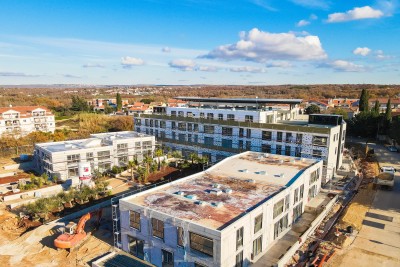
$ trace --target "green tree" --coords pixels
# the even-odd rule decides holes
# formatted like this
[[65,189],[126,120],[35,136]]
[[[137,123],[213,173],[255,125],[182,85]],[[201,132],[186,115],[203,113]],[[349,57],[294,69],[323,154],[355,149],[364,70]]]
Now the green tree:
[[109,114],[113,112],[114,110],[114,108],[109,105],[108,102],[105,102],[104,107],[104,112],[105,114]]
[[341,108],[335,108],[332,113],[333,114],[337,115],[341,115],[342,116],[344,120],[348,120],[348,113],[344,110]]
[[122,101],[120,93],[117,93],[116,95],[116,99],[117,111],[121,110],[122,108]]
[[149,104],[154,101],[153,99],[145,98],[143,99],[142,99],[139,101],[145,104]]
[[155,157],[159,158],[158,159],[158,170],[161,170],[161,162],[160,157],[163,156],[163,150],[159,148],[159,150],[158,148],[155,152]]
[[392,120],[391,100],[390,98],[389,98],[386,106],[386,110],[383,119],[384,132],[387,133],[388,133],[391,126]]
[[362,90],[359,102],[359,108],[360,112],[365,112],[369,111],[369,95],[368,91],[364,88]]
[[89,107],[87,101],[85,99],[78,96],[74,96],[73,94],[72,99],[72,101],[70,109],[74,111],[89,111]]
[[378,100],[376,100],[373,108],[372,111],[373,112],[376,114],[379,114],[380,112],[380,104]]
[[313,104],[309,106],[305,109],[305,114],[317,114],[321,113],[319,106]]
[[128,168],[129,170],[130,168],[131,174],[131,179],[134,180],[134,176],[133,172],[136,167],[136,164],[134,160],[130,161],[129,161],[127,166]]

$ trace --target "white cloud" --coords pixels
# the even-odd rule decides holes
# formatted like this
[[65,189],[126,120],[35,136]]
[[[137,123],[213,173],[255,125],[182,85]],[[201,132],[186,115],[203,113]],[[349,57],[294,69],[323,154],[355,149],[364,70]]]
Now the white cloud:
[[61,75],[66,78],[70,78],[81,79],[82,77],[83,76],[79,76],[70,74],[63,74],[65,75]]
[[327,22],[331,23],[340,22],[350,21],[354,20],[369,19],[376,18],[374,19],[380,18],[384,16],[384,13],[380,10],[374,9],[369,6],[365,6],[363,7],[355,7],[355,8],[344,13],[336,13],[330,14],[329,13]]
[[316,60],[328,57],[322,47],[322,46],[318,36],[309,35],[305,36],[297,36],[294,32],[284,33],[274,33],[264,32],[254,28],[246,34],[242,34],[240,39],[236,44],[221,45],[202,57],[207,58],[215,58],[227,60],[232,60],[239,59],[260,62],[264,62],[268,60]]
[[88,63],[81,66],[84,68],[104,68],[105,66],[101,64],[95,63]]
[[301,27],[306,26],[310,24],[310,21],[306,20],[300,20],[300,21],[296,23],[297,28],[298,27]]
[[176,59],[171,61],[170,60],[169,65],[170,67],[178,69],[182,71],[191,71],[195,70],[196,64],[193,60],[189,59]]
[[336,71],[347,72],[362,72],[366,70],[366,68],[362,65],[355,64],[351,62],[343,60],[337,60],[333,61],[322,66],[324,67],[330,67],[336,70]]
[[269,11],[274,11],[272,12],[279,11],[275,8],[269,3],[271,1],[265,0],[249,0],[252,2],[256,5],[261,7]]
[[212,72],[217,72],[218,70],[218,68],[214,66],[199,66],[195,69],[199,71]]
[[378,50],[374,52],[375,54],[375,58],[379,60],[384,60],[392,58],[392,56],[387,55],[386,56],[382,50]]
[[367,47],[359,47],[353,50],[353,54],[357,55],[366,56],[369,54],[370,54],[371,51],[372,50]]
[[125,68],[129,68],[133,66],[139,66],[144,64],[145,63],[142,59],[138,58],[137,58],[126,56],[121,58],[121,65]]
[[274,61],[272,62],[268,62],[270,63],[266,64],[266,67],[271,68],[288,68],[292,67],[292,64],[290,62],[284,61]]
[[32,75],[24,73],[18,72],[0,72],[0,77],[38,77],[42,75]]
[[169,47],[163,47],[161,50],[162,52],[167,53],[171,52],[171,48]]
[[258,67],[246,66],[243,66],[239,67],[233,67],[228,69],[232,72],[244,72],[257,73],[261,73],[265,72],[265,69]]

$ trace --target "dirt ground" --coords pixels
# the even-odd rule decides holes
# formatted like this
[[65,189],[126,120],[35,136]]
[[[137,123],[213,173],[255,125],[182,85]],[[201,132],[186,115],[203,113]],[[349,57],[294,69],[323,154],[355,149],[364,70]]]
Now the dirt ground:
[[[80,248],[70,253],[65,250],[57,250],[53,244],[54,240],[60,233],[60,228],[65,225],[62,223],[51,223],[47,225],[43,225],[31,231],[25,232],[26,228],[18,228],[18,218],[13,214],[4,209],[4,203],[0,207],[0,266],[25,266],[48,267],[52,266],[57,267],[82,266],[88,266],[92,260],[112,250],[112,229],[111,220],[107,219],[112,217],[109,210],[103,214],[104,221],[100,224],[100,229],[94,232],[83,244]],[[92,228],[90,220],[86,225],[85,230],[88,231]]]

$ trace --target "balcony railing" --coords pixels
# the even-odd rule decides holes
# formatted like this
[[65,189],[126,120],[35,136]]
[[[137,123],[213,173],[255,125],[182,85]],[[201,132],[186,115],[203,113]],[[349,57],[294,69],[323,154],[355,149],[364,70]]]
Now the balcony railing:
[[135,118],[145,118],[166,120],[188,122],[195,123],[210,124],[231,126],[252,128],[269,129],[273,130],[286,131],[306,132],[310,133],[329,134],[331,128],[318,127],[303,125],[278,124],[264,123],[247,122],[228,120],[214,120],[202,118],[178,117],[165,115],[155,114],[141,114],[140,117]]

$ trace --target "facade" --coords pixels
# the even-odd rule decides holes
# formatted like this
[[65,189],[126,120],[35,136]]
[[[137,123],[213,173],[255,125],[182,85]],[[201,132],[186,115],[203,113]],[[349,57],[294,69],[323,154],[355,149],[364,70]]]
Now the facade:
[[[116,107],[117,106],[116,99],[114,98],[110,99],[94,99],[87,101],[87,102],[89,106],[93,106],[93,109],[96,111],[104,111],[105,106],[107,105],[112,107]],[[130,102],[126,99],[122,99],[122,106],[127,106],[129,103]]]
[[0,135],[8,135],[23,136],[35,131],[51,132],[53,133],[55,129],[55,120],[54,116],[51,111],[44,107],[40,106],[17,106],[13,107],[12,106],[8,107],[0,108]]
[[139,161],[148,153],[153,153],[155,146],[155,137],[135,132],[124,131],[126,132],[103,133],[99,134],[92,134],[90,138],[86,139],[58,142],[40,143],[35,145],[34,157],[35,167],[39,173],[46,173],[51,177],[55,176],[62,180],[78,178],[78,167],[79,163],[90,162],[92,171],[96,169],[102,172],[110,169],[114,166],[126,166],[129,160],[133,160],[136,156]]
[[140,102],[135,102],[128,110],[128,115],[145,114],[149,114],[153,113],[153,106],[151,105]]
[[245,152],[225,159],[203,172],[121,199],[119,203],[120,215],[122,249],[157,266],[228,266],[248,266],[258,261],[276,241],[289,231],[292,224],[302,215],[305,205],[320,192],[322,177],[322,160],[303,159],[279,155],[274,155],[256,152]]
[[306,116],[307,120],[299,120],[299,105],[302,100],[282,99],[227,99],[205,98],[182,98],[189,102],[187,106],[175,107],[165,107],[164,112],[145,115],[136,116],[134,126],[136,131],[156,136],[157,140],[161,141],[166,145],[176,150],[180,150],[184,156],[194,153],[209,157],[212,162],[216,162],[228,156],[245,151],[252,151],[323,160],[324,168],[324,182],[329,181],[342,163],[342,153],[344,147],[346,124],[340,115],[314,115]]
[[[379,103],[379,109],[380,113],[382,113],[386,112],[388,100],[390,100],[387,98],[381,98],[377,99],[370,99],[369,102],[369,106],[371,109],[375,106],[375,102],[378,101]],[[392,113],[395,112],[400,112],[400,98],[392,98],[391,101],[391,107]]]

